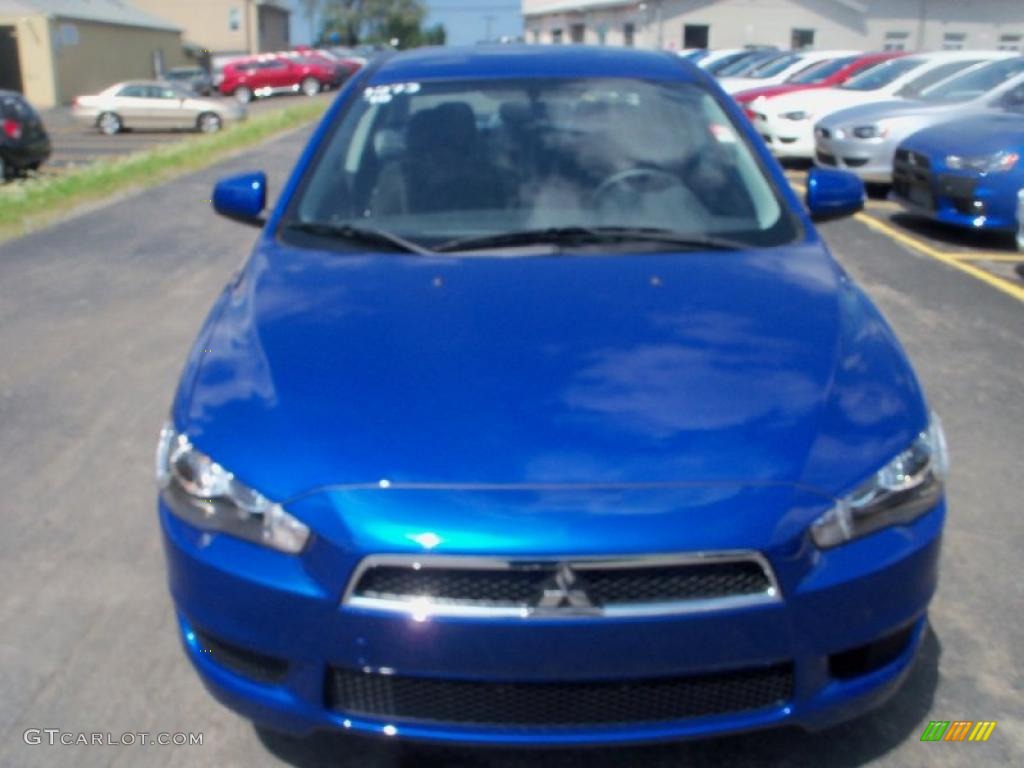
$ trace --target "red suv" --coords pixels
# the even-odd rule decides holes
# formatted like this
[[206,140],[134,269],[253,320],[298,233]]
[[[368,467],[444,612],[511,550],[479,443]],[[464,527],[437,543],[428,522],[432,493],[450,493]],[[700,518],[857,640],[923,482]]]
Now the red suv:
[[254,98],[285,92],[301,92],[311,96],[326,88],[337,86],[349,76],[348,70],[326,61],[306,56],[288,56],[274,54],[241,59],[233,61],[224,67],[222,80],[219,85],[220,92],[225,95],[232,95],[240,102],[247,103]]

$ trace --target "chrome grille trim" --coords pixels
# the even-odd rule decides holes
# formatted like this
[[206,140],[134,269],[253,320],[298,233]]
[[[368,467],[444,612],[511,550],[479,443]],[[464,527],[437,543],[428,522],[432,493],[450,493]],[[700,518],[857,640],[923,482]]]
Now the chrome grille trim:
[[[759,606],[782,602],[782,595],[774,571],[765,556],[754,550],[738,550],[631,556],[580,556],[520,558],[425,554],[384,554],[367,556],[360,561],[348,582],[342,601],[342,607],[406,615],[418,620],[436,617],[582,619],[677,615]],[[551,571],[564,564],[584,576],[588,570],[640,569],[712,565],[730,563],[756,564],[763,573],[767,587],[763,591],[713,597],[638,603],[610,604],[583,611],[568,609],[539,609],[533,605],[490,605],[468,602],[452,603],[411,595],[407,598],[373,597],[355,593],[361,580],[368,571],[377,567],[407,568],[416,571],[431,569],[491,571]]]

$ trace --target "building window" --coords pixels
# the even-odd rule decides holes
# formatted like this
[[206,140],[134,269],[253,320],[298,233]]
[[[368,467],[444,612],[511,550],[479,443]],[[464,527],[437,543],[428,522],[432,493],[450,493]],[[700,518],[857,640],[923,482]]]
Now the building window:
[[1022,48],[1022,41],[1024,38],[1021,34],[1002,34],[999,39],[998,49],[1005,51],[1020,51]]
[[535,28],[530,31],[532,42],[536,44],[540,43],[541,36],[540,29]]
[[709,40],[709,25],[701,25],[685,24],[683,28],[683,47],[688,49],[693,48],[703,49],[708,48]]
[[944,50],[961,50],[964,48],[966,37],[966,33],[960,33],[948,32],[944,34],[942,48]]
[[236,7],[229,8],[228,20],[229,28],[230,31],[236,31],[240,29],[241,23],[241,14],[240,9]]
[[791,35],[791,47],[794,51],[812,47],[814,45],[815,29],[809,29],[793,28]]
[[551,31],[551,42],[554,44],[561,44],[563,41],[563,32],[561,28],[556,28]]
[[623,25],[623,33],[624,45],[627,47],[633,47],[635,44],[635,24],[630,22]]
[[597,26],[596,29],[597,41],[599,45],[606,45],[607,41],[607,25],[602,23]]
[[909,38],[909,33],[904,31],[890,31],[885,34],[885,39],[883,45],[884,51],[902,51],[906,50],[907,42]]
[[583,43],[585,38],[585,25],[583,24],[575,23],[570,26],[570,38],[572,43],[577,44]]

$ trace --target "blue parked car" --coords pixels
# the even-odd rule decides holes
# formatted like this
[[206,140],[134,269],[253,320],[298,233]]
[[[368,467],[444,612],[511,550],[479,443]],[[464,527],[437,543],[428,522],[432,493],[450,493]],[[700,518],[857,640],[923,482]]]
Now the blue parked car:
[[[414,51],[379,59],[344,86],[265,222],[266,178],[257,172],[223,180],[213,192],[218,212],[262,227],[251,257],[214,305],[186,364],[157,453],[158,506],[175,606],[186,653],[215,697],[265,727],[298,734],[324,729],[463,743],[575,745],[697,737],[789,724],[820,729],[874,707],[900,687],[921,640],[937,578],[946,462],[941,431],[892,329],[830,254],[778,168],[739,110],[706,74],[672,54],[602,48],[502,47]],[[814,170],[806,203],[813,214],[839,215],[863,204],[861,181],[843,171]]]
[[1018,197],[1024,185],[1024,86],[1020,90],[1020,105],[1017,109],[979,115],[934,126],[911,135],[899,146],[894,159],[893,196],[910,211],[940,222],[966,228],[1016,232],[1018,228]]

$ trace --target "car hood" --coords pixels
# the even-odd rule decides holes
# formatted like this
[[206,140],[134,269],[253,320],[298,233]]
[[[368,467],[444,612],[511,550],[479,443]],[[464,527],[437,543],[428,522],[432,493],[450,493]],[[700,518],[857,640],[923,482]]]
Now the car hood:
[[838,110],[877,101],[883,98],[877,92],[845,90],[838,88],[823,88],[810,91],[801,91],[780,96],[771,101],[771,110],[777,114],[802,110],[811,113],[815,119],[819,119]]
[[1002,150],[1024,152],[1024,114],[989,112],[971,117],[945,122],[918,132],[906,140],[904,145],[922,153],[944,157],[948,154],[971,155],[994,153]]
[[962,114],[965,110],[976,111],[972,104],[954,103],[938,104],[902,99],[891,99],[883,101],[860,105],[832,113],[820,122],[828,127],[835,127],[869,123],[884,119],[897,120],[922,118],[926,120],[939,116]]
[[390,484],[791,483],[836,490],[853,485],[907,444],[925,420],[916,381],[886,324],[817,243],[747,252],[454,258],[388,254],[353,255],[289,247],[263,239],[237,283],[224,292],[194,350],[176,400],[175,420],[200,448],[273,499],[285,500],[319,487]]
[[823,88],[824,86],[809,84],[804,84],[783,83],[775,85],[749,88],[732,93],[733,97],[738,101],[749,103],[755,99],[762,97],[769,99],[780,97],[787,94]]

